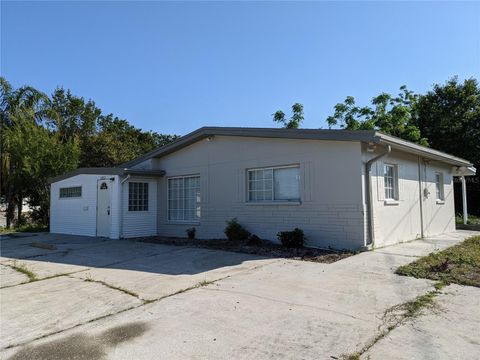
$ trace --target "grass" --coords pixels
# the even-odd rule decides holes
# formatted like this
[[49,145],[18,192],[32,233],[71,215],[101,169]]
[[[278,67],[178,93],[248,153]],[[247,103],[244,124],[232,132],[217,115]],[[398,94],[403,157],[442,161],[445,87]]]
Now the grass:
[[30,283],[31,282],[38,280],[35,274],[26,267],[27,266],[23,264],[18,266],[15,260],[14,263],[8,266],[21,273],[22,273],[28,277]]
[[435,298],[438,294],[439,291],[435,285],[435,290],[419,296],[413,300],[405,303],[400,306],[404,312],[404,318],[412,318],[419,315],[422,309],[426,308],[430,308],[434,306]]
[[444,283],[441,282],[434,285],[435,289],[417,297],[412,300],[392,307],[386,310],[383,317],[384,325],[382,330],[381,326],[379,333],[363,347],[360,350],[350,354],[343,355],[341,358],[344,360],[360,360],[361,356],[367,352],[371,348],[379,341],[385,337],[392,331],[400,325],[411,319],[412,319],[420,315],[423,309],[435,307],[435,299],[438,294],[440,294],[440,290],[444,287]]
[[88,277],[83,280],[86,282],[93,282],[101,284],[107,287],[124,293],[134,297],[139,298],[139,295],[136,293],[127,289],[121,287],[115,286],[100,280],[95,280],[90,277],[90,276],[86,276]]
[[4,227],[0,227],[0,234],[6,234],[18,232],[43,232],[48,231],[48,227],[47,225],[39,224],[25,224],[16,227],[12,227],[8,228]]
[[456,284],[480,287],[480,236],[473,236],[459,244],[437,253],[433,253],[414,262],[400,267],[396,270],[396,274],[418,278],[423,278],[440,281],[445,284],[455,283]]
[[[470,215],[469,213],[467,224],[470,225],[480,225],[480,216]],[[457,224],[463,224],[463,215],[461,214],[457,214],[455,218]]]

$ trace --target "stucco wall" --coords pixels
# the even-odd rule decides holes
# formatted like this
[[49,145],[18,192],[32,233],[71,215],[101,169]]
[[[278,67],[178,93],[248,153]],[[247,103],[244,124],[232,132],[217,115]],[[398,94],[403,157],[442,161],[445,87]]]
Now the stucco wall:
[[[420,198],[422,200],[424,236],[434,235],[455,230],[452,174],[450,166],[433,161],[429,162],[420,161],[421,186],[419,180],[418,157],[398,151],[393,149],[392,153],[374,164],[372,168],[372,189],[374,213],[375,246],[379,247],[416,239],[421,237],[421,217]],[[398,183],[399,197],[398,202],[391,204],[385,201],[384,189],[383,166],[386,162],[398,166]],[[437,204],[435,189],[435,171],[442,172],[444,179],[445,204]],[[425,186],[431,194],[427,197],[423,196]]]
[[[424,219],[424,230],[425,236],[437,235],[442,233],[455,231],[455,216],[453,178],[451,168],[443,164],[436,162],[429,162],[424,165],[424,186],[428,189],[429,195],[427,198],[423,197]],[[444,179],[444,184],[445,200],[444,205],[436,202],[435,172],[442,172]]]
[[[166,170],[166,176],[158,181],[158,234],[169,236],[185,236],[185,231],[188,227],[196,226],[198,238],[224,238],[225,221],[234,217],[251,232],[263,238],[276,241],[276,234],[283,230],[291,230],[296,227],[303,229],[307,237],[307,244],[315,246],[341,248],[360,248],[364,242],[364,232],[361,178],[361,159],[360,142],[323,141],[234,137],[215,136],[211,141],[203,140],[153,162],[154,168]],[[250,203],[246,201],[246,170],[250,168],[288,165],[300,164],[300,204],[271,204]],[[201,218],[199,223],[175,223],[167,220],[167,179],[173,176],[199,174],[201,185]]]
[[[97,185],[97,181],[103,178],[113,178],[116,180],[112,184],[111,196],[112,204],[112,229],[110,238],[119,238],[119,224],[120,218],[119,207],[118,176],[110,175],[78,175],[67,179],[51,184],[50,231],[54,233],[72,234],[90,236],[96,236]],[[82,186],[82,196],[79,198],[59,198],[59,189],[66,187],[74,187],[75,186]]]

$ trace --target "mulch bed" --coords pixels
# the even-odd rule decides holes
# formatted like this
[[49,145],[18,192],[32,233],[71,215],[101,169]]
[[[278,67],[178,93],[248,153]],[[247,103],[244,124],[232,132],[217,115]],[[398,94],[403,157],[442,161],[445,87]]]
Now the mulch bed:
[[339,252],[332,250],[312,248],[307,247],[296,249],[287,248],[269,241],[262,240],[254,245],[247,240],[243,241],[231,241],[227,239],[216,239],[206,240],[168,237],[154,236],[152,237],[145,237],[132,239],[135,241],[177,246],[184,246],[236,252],[250,254],[274,258],[282,258],[323,263],[332,263],[353,255],[353,252]]

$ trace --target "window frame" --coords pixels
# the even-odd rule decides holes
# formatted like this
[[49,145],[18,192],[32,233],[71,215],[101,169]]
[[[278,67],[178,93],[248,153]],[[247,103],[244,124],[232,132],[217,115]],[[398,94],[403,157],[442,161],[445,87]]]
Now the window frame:
[[[250,168],[246,169],[246,184],[247,182],[246,191],[246,202],[249,204],[264,204],[273,203],[277,204],[281,203],[288,204],[297,204],[301,202],[300,176],[300,164],[292,164],[290,165],[285,165],[265,167]],[[298,170],[299,181],[298,184],[298,199],[281,199],[275,200],[275,169],[286,169],[288,168],[297,168]],[[250,195],[253,190],[250,189],[250,178],[249,173],[256,171],[264,171],[266,170],[271,170],[272,172],[271,186],[272,198],[271,200],[251,200]]]
[[[143,181],[129,181],[128,184],[128,196],[127,211],[130,212],[134,213],[143,212],[148,212],[150,206],[149,201],[150,191],[149,187],[149,182]],[[136,199],[132,199],[131,190],[131,184],[141,184],[146,187],[146,198],[144,199],[140,199],[140,194],[144,194],[145,190],[140,193],[140,191],[137,198]],[[137,205],[129,203],[132,201],[136,201],[141,202],[139,201],[143,200],[142,204],[138,203]],[[139,208],[135,208],[136,205]]]
[[[59,189],[59,199],[65,200],[63,199],[77,199],[82,198],[83,193],[83,189],[82,185],[75,185],[77,186],[73,186],[61,187]],[[75,189],[78,188],[80,189],[80,195],[76,196],[62,196],[62,190],[66,190]]]
[[[399,199],[399,195],[398,172],[398,167],[396,164],[388,163],[384,163],[383,166],[383,172],[382,176],[383,180],[383,185],[384,197],[385,201],[389,202],[397,202]],[[387,167],[392,169],[392,187],[387,187],[385,171]],[[393,193],[393,197],[391,197],[387,196],[387,189],[391,189],[392,193]]]
[[[201,219],[201,197],[202,199],[201,190],[202,186],[201,185],[201,178],[200,174],[192,174],[190,175],[184,175],[172,176],[167,178],[167,190],[166,188],[167,196],[167,222],[171,223],[194,224],[199,224]],[[194,219],[185,219],[185,205],[183,208],[183,220],[174,219],[170,219],[170,180],[183,179],[183,202],[185,202],[185,178],[198,178],[199,183],[198,188],[200,195],[200,201],[196,202],[195,212],[197,212],[197,206],[199,213],[198,218]]]
[[[435,172],[435,190],[436,200],[439,204],[440,203],[445,201],[444,182],[444,176],[442,172]],[[438,180],[437,182],[437,178],[438,176]]]

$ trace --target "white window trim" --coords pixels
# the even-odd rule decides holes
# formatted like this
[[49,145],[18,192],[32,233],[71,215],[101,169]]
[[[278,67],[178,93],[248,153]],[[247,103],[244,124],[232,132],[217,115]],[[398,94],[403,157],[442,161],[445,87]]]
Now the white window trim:
[[[384,197],[385,199],[384,204],[387,205],[397,205],[399,202],[399,185],[398,172],[398,168],[397,164],[388,163],[384,163],[383,166],[382,178],[383,184]],[[385,167],[389,167],[393,168],[393,189],[394,197],[389,199],[386,195],[386,193],[385,188],[386,190],[385,181]]]
[[[70,185],[72,186],[67,186],[59,187],[58,194],[58,199],[60,200],[64,200],[81,199],[83,196],[83,186],[81,185]],[[71,197],[62,197],[60,196],[61,190],[62,189],[70,188],[74,188],[76,187],[80,187],[81,189],[81,196]]]
[[274,169],[299,168],[299,177],[300,175],[300,164],[293,164],[291,165],[287,165],[264,167],[248,168],[246,174],[247,191],[246,192],[246,204],[251,205],[276,205],[280,204],[293,205],[301,205],[301,200],[300,183],[299,186],[299,198],[294,200],[270,200],[258,201],[250,200],[250,189],[249,172],[261,170],[272,170],[272,194],[274,198],[275,191],[274,184],[275,180],[274,175]]
[[[444,182],[444,174],[441,172],[435,172],[435,190],[436,204],[441,204],[439,205],[445,204]],[[437,174],[439,177],[439,191],[440,197],[437,196]]]
[[[169,180],[182,178],[182,179],[198,177],[201,181],[201,177],[200,174],[190,174],[188,175],[181,175],[171,176],[166,178],[167,182],[167,190],[166,188],[167,196],[167,212],[166,217],[167,219],[167,223],[175,224],[192,225],[199,225],[200,223],[201,216],[202,212],[201,207],[202,209],[201,202],[203,201],[200,201],[200,216],[198,220],[169,220],[170,205],[169,182]],[[200,183],[200,192],[201,194],[201,182]],[[201,199],[202,195],[200,194]]]

